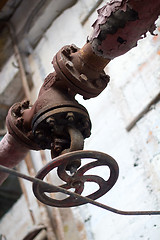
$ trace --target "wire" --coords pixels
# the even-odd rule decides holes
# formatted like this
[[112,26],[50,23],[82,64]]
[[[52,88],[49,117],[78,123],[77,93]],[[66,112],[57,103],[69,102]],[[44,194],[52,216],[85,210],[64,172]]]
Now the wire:
[[98,202],[87,197],[85,197],[73,192],[71,192],[61,187],[55,186],[51,184],[45,182],[37,178],[34,178],[30,176],[24,174],[14,170],[1,165],[0,166],[0,170],[6,173],[14,175],[27,180],[34,183],[38,183],[42,186],[47,188],[47,190],[58,191],[76,198],[77,199],[83,200],[84,203],[89,203],[96,206],[114,213],[122,215],[160,215],[160,211],[125,211],[116,209],[104,204]]

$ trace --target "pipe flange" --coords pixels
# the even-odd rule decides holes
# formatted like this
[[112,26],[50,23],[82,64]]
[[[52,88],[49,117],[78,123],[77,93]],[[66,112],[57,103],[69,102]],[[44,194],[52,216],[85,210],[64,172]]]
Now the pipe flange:
[[52,107],[50,106],[46,107],[40,111],[34,117],[32,123],[32,129],[35,141],[39,145],[41,149],[55,149],[55,155],[70,147],[70,136],[68,132],[68,128],[71,126],[80,131],[84,139],[90,136],[91,132],[91,123],[87,110],[82,106],[78,104],[66,105],[68,104],[64,105],[55,105]]
[[23,102],[14,104],[9,110],[8,114],[6,118],[6,124],[9,132],[17,141],[25,146],[30,149],[35,150],[40,150],[39,146],[35,143],[34,138],[34,134],[33,136],[32,130],[29,130],[24,127],[23,120],[24,122],[23,115],[23,111],[27,109],[29,109],[29,101],[25,101]]
[[107,85],[109,81],[109,76],[104,73],[106,72],[102,71],[97,71],[97,69],[90,69],[90,67],[89,63],[87,63],[83,62],[79,53],[80,49],[78,48],[74,45],[69,45],[65,46],[57,53],[52,62],[58,77],[64,81],[68,86],[70,88],[75,92],[80,94],[81,95],[86,99],[92,98],[97,96],[104,90]]

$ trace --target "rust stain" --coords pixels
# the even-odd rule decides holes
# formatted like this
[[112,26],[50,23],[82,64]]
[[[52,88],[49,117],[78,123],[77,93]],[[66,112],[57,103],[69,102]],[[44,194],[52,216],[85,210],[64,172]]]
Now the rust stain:
[[139,69],[138,67],[139,71],[140,71],[144,70],[142,69],[146,67],[147,63],[148,62],[143,62],[145,63],[140,64]]
[[84,229],[84,225],[83,224],[79,222],[77,226],[79,232],[80,232]]
[[158,55],[160,55],[160,48],[157,52]]
[[153,134],[152,131],[149,131],[148,138],[146,142],[147,143],[151,142]]
[[156,36],[153,36],[153,40],[156,41],[157,41],[159,36],[158,35],[154,35]]

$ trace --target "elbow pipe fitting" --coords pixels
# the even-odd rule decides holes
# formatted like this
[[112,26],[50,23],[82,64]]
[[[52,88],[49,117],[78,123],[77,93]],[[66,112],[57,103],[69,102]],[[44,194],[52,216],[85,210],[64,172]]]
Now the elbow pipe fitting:
[[[66,149],[72,147],[70,135],[69,131],[70,127],[73,127],[79,131],[82,135],[84,139],[90,136],[91,124],[88,112],[83,106],[79,104],[69,92],[69,90],[60,87],[61,84],[59,79],[57,80],[55,72],[48,76],[45,80],[41,88],[38,98],[32,107],[29,105],[29,101],[14,104],[10,109],[7,116],[6,121],[7,127],[9,132],[19,143],[23,144],[26,148],[35,150],[46,149],[52,149],[52,155],[56,156]],[[78,151],[82,149],[81,143],[80,146],[76,145]],[[55,84],[51,86],[52,80]]]

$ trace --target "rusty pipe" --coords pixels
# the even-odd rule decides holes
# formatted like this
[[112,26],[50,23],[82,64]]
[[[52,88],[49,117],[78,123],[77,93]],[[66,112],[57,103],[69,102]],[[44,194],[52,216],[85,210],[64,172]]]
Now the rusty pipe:
[[[22,159],[24,159],[29,150],[29,149],[24,146],[18,142],[8,133],[7,133],[0,142],[0,165],[2,165],[11,168],[15,167]],[[2,184],[6,178],[7,178],[8,174],[0,172],[0,184]]]
[[98,10],[98,19],[94,22],[93,27],[93,31],[89,39],[92,48],[96,55],[103,57],[110,60],[127,52],[132,48],[136,46],[138,40],[146,36],[147,31],[150,31],[152,34],[156,27],[155,22],[160,14],[160,0],[125,0],[112,0],[104,6]]

